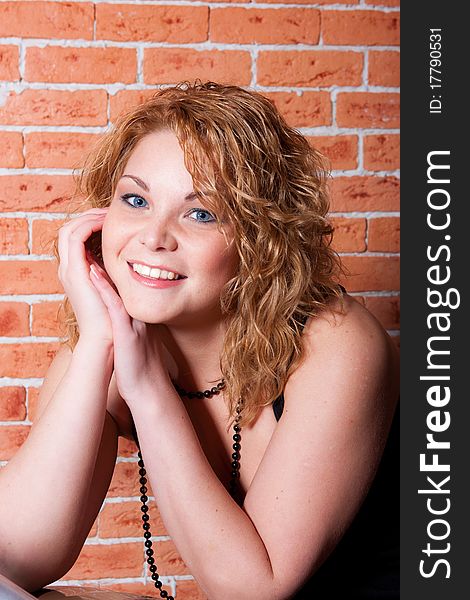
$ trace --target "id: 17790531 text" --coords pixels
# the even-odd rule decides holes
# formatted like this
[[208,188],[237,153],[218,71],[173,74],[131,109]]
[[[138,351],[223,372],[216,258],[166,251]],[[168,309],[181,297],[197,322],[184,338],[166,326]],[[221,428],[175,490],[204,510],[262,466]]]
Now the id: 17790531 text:
[[442,59],[442,29],[429,29],[429,86],[431,90],[431,98],[429,104],[429,114],[441,114],[442,110]]

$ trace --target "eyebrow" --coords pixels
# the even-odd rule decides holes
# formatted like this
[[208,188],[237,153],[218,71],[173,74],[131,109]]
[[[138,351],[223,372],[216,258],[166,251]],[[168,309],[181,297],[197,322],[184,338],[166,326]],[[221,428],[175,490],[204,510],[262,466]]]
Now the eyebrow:
[[[132,179],[135,183],[145,191],[150,193],[150,189],[148,185],[142,180],[138,177],[134,175],[129,174],[125,174],[120,178],[128,178]],[[198,197],[197,193],[193,191],[194,192],[191,192],[185,196],[184,201],[191,201],[198,198]]]
[[147,192],[151,191],[150,190],[147,184],[138,177],[130,174],[125,174],[120,178],[129,178],[133,180],[136,184]]

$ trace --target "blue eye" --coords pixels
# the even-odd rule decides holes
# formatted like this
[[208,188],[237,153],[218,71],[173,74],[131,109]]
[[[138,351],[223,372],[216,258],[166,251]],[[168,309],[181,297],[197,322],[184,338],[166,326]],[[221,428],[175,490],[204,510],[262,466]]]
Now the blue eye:
[[121,196],[121,200],[125,202],[127,204],[134,208],[141,208],[147,206],[148,204],[146,200],[140,196],[135,194],[129,193],[128,193]]
[[215,222],[216,218],[208,211],[204,209],[197,208],[193,208],[189,214],[192,215],[192,214],[201,215],[204,217],[209,217],[201,220],[196,217],[195,219],[191,219],[201,223],[208,223]]

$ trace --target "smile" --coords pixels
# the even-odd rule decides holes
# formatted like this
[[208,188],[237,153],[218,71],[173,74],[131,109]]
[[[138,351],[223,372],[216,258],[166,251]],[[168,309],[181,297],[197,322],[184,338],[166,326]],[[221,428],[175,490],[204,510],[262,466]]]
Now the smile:
[[184,278],[184,276],[174,272],[165,270],[158,268],[152,268],[146,265],[135,263],[131,265],[134,271],[144,276],[152,279],[171,280],[175,280]]
[[158,267],[151,267],[148,265],[144,265],[141,263],[133,263],[129,262],[128,265],[131,276],[139,283],[147,288],[151,288],[160,290],[169,288],[178,287],[183,284],[187,277],[179,273]]

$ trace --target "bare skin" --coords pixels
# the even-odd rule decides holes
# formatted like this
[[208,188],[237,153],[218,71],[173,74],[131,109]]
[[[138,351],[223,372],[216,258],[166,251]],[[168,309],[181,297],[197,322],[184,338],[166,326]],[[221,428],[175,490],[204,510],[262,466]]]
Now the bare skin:
[[[359,304],[345,295],[345,313],[334,318],[328,311],[305,324],[305,359],[286,384],[284,414],[277,424],[271,407],[264,408],[253,425],[242,430],[241,484],[245,496],[241,507],[227,493],[232,434],[227,428],[227,410],[221,396],[200,401],[181,400],[170,380],[192,389],[204,389],[219,377],[218,362],[223,336],[223,321],[214,309],[222,285],[229,279],[236,264],[223,236],[214,226],[193,221],[184,200],[192,185],[178,145],[168,131],[149,135],[131,158],[125,170],[145,183],[146,191],[133,180],[121,182],[109,209],[99,214],[90,212],[66,230],[63,241],[63,283],[79,318],[81,338],[73,353],[65,349],[54,358],[41,394],[41,416],[24,447],[0,475],[0,501],[13,515],[16,487],[21,479],[31,481],[39,500],[32,507],[25,500],[24,513],[31,519],[12,531],[6,523],[0,523],[0,549],[8,553],[0,569],[29,590],[61,577],[74,561],[104,497],[115,457],[117,434],[130,437],[131,417],[135,423],[149,478],[165,525],[192,574],[210,599],[287,598],[320,566],[352,521],[370,486],[386,440],[398,395],[397,358],[392,342],[375,319]],[[166,265],[187,276],[181,285],[166,289],[147,288],[130,273],[129,259],[152,265]],[[33,530],[38,564],[27,576],[20,556],[12,548],[34,519],[44,519],[51,527]],[[89,273],[82,246],[92,231],[103,227],[103,253],[107,273],[95,263],[96,276]],[[70,502],[47,503],[61,479],[50,456],[59,449],[67,459]],[[61,540],[46,565],[39,557],[56,534]],[[78,520],[74,538],[61,527],[70,516]],[[79,428],[80,444],[70,442],[70,436]],[[234,556],[237,560],[237,577],[233,577]],[[126,195],[143,198],[146,204]]]
[[[40,392],[38,418],[21,449],[0,472],[0,503],[3,509],[0,524],[0,572],[28,590],[34,590],[61,577],[75,562],[107,491],[115,463],[117,447],[117,428],[112,418],[106,411],[108,388],[113,370],[111,323],[101,300],[89,278],[84,243],[93,232],[101,229],[103,211],[93,210],[61,227],[60,238],[61,267],[58,275],[73,303],[83,335],[72,353],[67,347],[60,350],[52,362]],[[93,328],[92,315],[97,315],[99,319]]]

